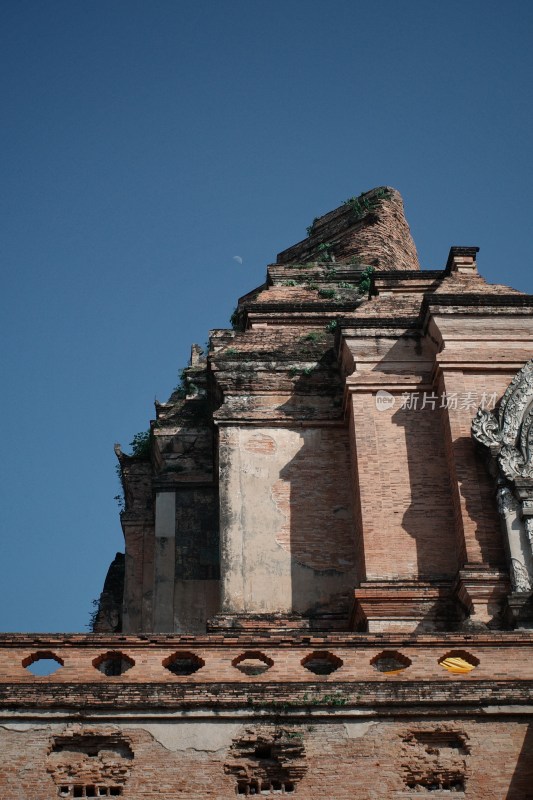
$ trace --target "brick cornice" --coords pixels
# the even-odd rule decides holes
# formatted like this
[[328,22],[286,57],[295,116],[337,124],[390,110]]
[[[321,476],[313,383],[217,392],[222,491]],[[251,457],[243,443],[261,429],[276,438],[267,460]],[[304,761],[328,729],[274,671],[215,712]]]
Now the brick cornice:
[[[289,681],[270,683],[214,683],[209,685],[196,683],[161,683],[157,682],[130,684],[125,682],[64,684],[41,683],[34,685],[12,683],[0,685],[0,719],[13,712],[29,709],[34,717],[45,711],[62,711],[78,717],[109,709],[115,719],[122,713],[149,712],[193,711],[203,709],[226,709],[264,716],[284,714],[350,716],[350,709],[379,709],[380,716],[387,713],[412,717],[415,713],[453,713],[463,716],[492,713],[527,713],[524,704],[533,704],[533,681],[417,681],[389,681],[360,682],[294,683]],[[533,705],[528,712],[533,713]]]

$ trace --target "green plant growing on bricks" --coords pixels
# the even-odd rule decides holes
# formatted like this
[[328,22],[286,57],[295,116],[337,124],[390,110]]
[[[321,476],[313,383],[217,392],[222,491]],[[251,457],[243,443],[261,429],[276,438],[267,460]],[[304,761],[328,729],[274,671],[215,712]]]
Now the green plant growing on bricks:
[[149,455],[150,447],[150,430],[135,433],[135,435],[129,445],[132,449],[132,456],[140,456],[144,457]]
[[179,398],[184,399],[187,393],[187,368],[182,368],[178,373],[179,383],[175,386],[173,390],[173,394],[177,395]]
[[367,266],[363,271],[359,279],[358,286],[358,290],[360,294],[365,294],[369,291],[371,284],[373,274],[375,270],[373,266]]
[[[150,450],[150,430],[149,430],[136,433],[129,445],[132,449],[132,456],[148,457]],[[120,493],[114,496],[114,499],[117,503],[121,512],[125,510],[125,501],[122,484],[122,472],[120,464],[116,464],[115,470],[120,483],[121,489]]]
[[93,599],[91,602],[92,609],[89,613],[89,622],[84,626],[92,632],[94,632],[94,627],[99,613],[100,603],[99,599]]
[[119,462],[115,467],[115,471],[120,485],[120,493],[116,494],[113,499],[117,502],[120,512],[125,511],[125,500],[122,483],[122,472],[121,467]]
[[[293,708],[298,707],[302,708],[306,707],[325,706],[336,707],[345,706],[349,699],[338,695],[319,695],[311,696],[304,694],[302,698],[294,698],[284,701],[276,701],[278,700],[267,701],[249,696],[247,698],[247,705],[260,709],[269,710],[281,713],[288,713]],[[312,726],[307,728],[312,731]],[[293,738],[300,738],[298,736]]]
[[381,188],[374,192],[373,196],[370,198],[363,196],[368,193],[363,193],[357,197],[351,197],[344,201],[344,205],[348,206],[354,217],[355,222],[361,219],[368,213],[378,207],[380,200],[387,199],[391,197],[390,193],[387,189]]
[[293,366],[289,369],[289,373],[290,377],[295,377],[300,374],[308,376],[312,374],[313,372],[319,365],[315,364],[313,366],[301,367]]
[[302,341],[316,342],[321,340],[324,336],[323,332],[316,331],[312,331],[300,337]]
[[233,312],[230,318],[230,323],[234,331],[243,331],[244,329],[243,314],[241,309],[238,306]]
[[309,238],[311,236],[315,225],[319,218],[317,217],[315,217],[312,222],[306,229],[306,231]]
[[332,253],[331,254],[331,249],[333,245],[330,243],[322,243],[318,245],[317,250],[319,254],[321,261],[328,262],[334,261],[334,257]]
[[337,284],[339,289],[357,290],[359,288],[358,287],[351,283],[343,281],[342,281]]

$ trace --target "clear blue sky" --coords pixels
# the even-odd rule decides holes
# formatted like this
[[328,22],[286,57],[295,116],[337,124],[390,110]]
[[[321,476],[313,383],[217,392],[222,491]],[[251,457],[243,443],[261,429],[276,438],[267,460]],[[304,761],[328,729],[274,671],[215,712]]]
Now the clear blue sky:
[[226,327],[237,297],[262,282],[266,266],[280,250],[303,238],[309,222],[350,196],[384,183],[400,189],[423,267],[443,268],[450,245],[480,245],[479,268],[486,277],[533,293],[531,264],[533,69],[533,4],[527,0],[375,0],[269,0],[143,0],[4,0],[0,4],[0,73],[2,120],[0,139],[2,391],[1,572],[0,630],[83,631],[111,560],[123,544],[116,503],[115,440],[125,447],[153,416],[153,399],[166,400],[189,356],[191,342],[205,342],[209,328]]

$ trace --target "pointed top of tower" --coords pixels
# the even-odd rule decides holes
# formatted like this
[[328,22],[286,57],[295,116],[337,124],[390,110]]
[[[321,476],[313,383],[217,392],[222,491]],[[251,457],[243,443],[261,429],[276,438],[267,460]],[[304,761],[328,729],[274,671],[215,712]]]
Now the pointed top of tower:
[[390,187],[377,187],[358,196],[347,199],[341,206],[314,220],[308,231],[308,238],[278,254],[277,259],[278,264],[332,260],[339,262],[370,265],[379,270],[415,270],[420,269],[416,248],[404,213],[402,197],[398,191]]

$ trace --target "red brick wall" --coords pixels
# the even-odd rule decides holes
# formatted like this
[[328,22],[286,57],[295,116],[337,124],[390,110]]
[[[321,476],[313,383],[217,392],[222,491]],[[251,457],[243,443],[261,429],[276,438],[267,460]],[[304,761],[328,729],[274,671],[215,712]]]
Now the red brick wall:
[[303,431],[303,446],[281,471],[279,480],[274,483],[271,490],[272,499],[284,520],[275,540],[299,562],[316,570],[334,569],[343,573],[354,567],[355,553],[350,484],[346,477],[349,473],[349,446],[346,430],[342,428],[318,428]]
[[[470,635],[457,634],[393,635],[340,633],[321,636],[266,635],[262,637],[249,635],[171,636],[165,637],[152,634],[142,637],[92,635],[44,636],[34,638],[22,635],[4,636],[0,642],[0,685],[19,685],[31,693],[47,686],[93,684],[97,696],[100,687],[154,683],[172,686],[219,684],[236,684],[244,699],[249,685],[259,683],[270,689],[274,698],[279,699],[277,687],[287,682],[304,685],[318,682],[323,685],[384,681],[383,675],[372,666],[372,660],[384,650],[400,651],[412,661],[410,667],[397,675],[386,676],[387,682],[436,681],[462,685],[471,681],[530,680],[533,654],[533,634],[519,631]],[[206,663],[202,668],[189,676],[176,676],[164,668],[163,661],[176,652],[192,652]],[[93,660],[110,651],[124,653],[135,665],[121,676],[109,677],[93,667]],[[445,671],[438,663],[439,659],[453,650],[468,651],[480,664],[470,673],[458,676]],[[343,662],[339,669],[329,675],[317,675],[302,667],[302,659],[316,651],[329,651]],[[265,673],[251,677],[240,672],[232,663],[237,657],[249,651],[262,653],[273,661],[272,667]],[[35,677],[22,664],[35,653],[53,653],[64,665],[49,677]]]
[[[463,777],[466,793],[432,792],[433,797],[463,796],[477,800],[524,800],[531,797],[531,782],[533,778],[533,736],[528,719],[503,723],[493,719],[481,720],[441,717],[418,720],[374,718],[360,720],[324,720],[305,719],[300,722],[248,720],[243,722],[220,723],[226,730],[218,737],[223,747],[210,751],[207,735],[205,748],[196,740],[191,748],[172,749],[172,742],[161,743],[152,733],[132,725],[89,722],[74,727],[78,736],[119,735],[129,744],[134,757],[126,762],[127,770],[122,797],[134,800],[163,797],[168,800],[190,797],[230,798],[236,796],[235,746],[250,739],[263,742],[283,741],[286,746],[297,744],[304,755],[299,760],[294,795],[302,800],[379,800],[425,796],[428,790],[407,787],[407,780],[438,780],[451,774],[455,782]],[[0,731],[0,791],[6,800],[49,800],[58,797],[54,756],[49,754],[55,737],[68,734],[69,728],[58,722],[48,727]],[[72,754],[73,769],[69,780],[74,784],[81,774],[99,785],[100,758],[85,759],[85,769],[80,771],[80,757]],[[241,767],[251,776],[262,772],[260,761],[241,759]],[[166,722],[167,728],[187,725],[183,722]]]
[[441,429],[441,412],[437,409],[401,410],[401,394],[395,394],[396,404],[392,409],[380,411],[376,409],[375,394],[358,393],[353,396],[353,410],[362,516],[367,579],[384,578],[409,578],[421,576],[452,576],[457,568],[452,505]]
[[457,397],[459,404],[450,406],[446,413],[444,429],[454,504],[454,517],[461,563],[484,563],[494,566],[505,566],[505,558],[498,514],[495,499],[495,485],[481,454],[477,453],[471,434],[472,421],[483,398],[495,394],[498,402],[514,376],[514,372],[490,372],[486,373],[455,371],[449,368],[444,371],[440,393],[446,393],[448,398]]
[[[93,787],[89,791],[113,789],[128,799],[208,797],[218,800],[235,796],[238,779],[252,787],[281,775],[301,800],[374,800],[415,797],[432,790],[434,797],[456,794],[477,800],[528,800],[533,776],[533,684],[531,677],[533,634],[525,632],[452,634],[422,636],[335,634],[324,637],[250,636],[206,636],[6,635],[0,638],[0,796],[9,800],[54,800],[62,787]],[[118,648],[136,664],[120,677],[106,677],[91,664],[101,654]],[[65,665],[51,677],[33,677],[21,664],[38,651],[56,654]],[[172,675],[161,663],[178,650],[196,654],[206,665],[190,676]],[[261,653],[273,663],[268,672],[250,677],[232,666],[244,652]],[[331,652],[342,664],[331,675],[316,675],[300,663],[315,652]],[[383,651],[399,653],[412,663],[396,675],[377,672],[372,662]],[[479,666],[467,674],[458,675],[445,671],[438,662],[444,655],[459,650]]]

